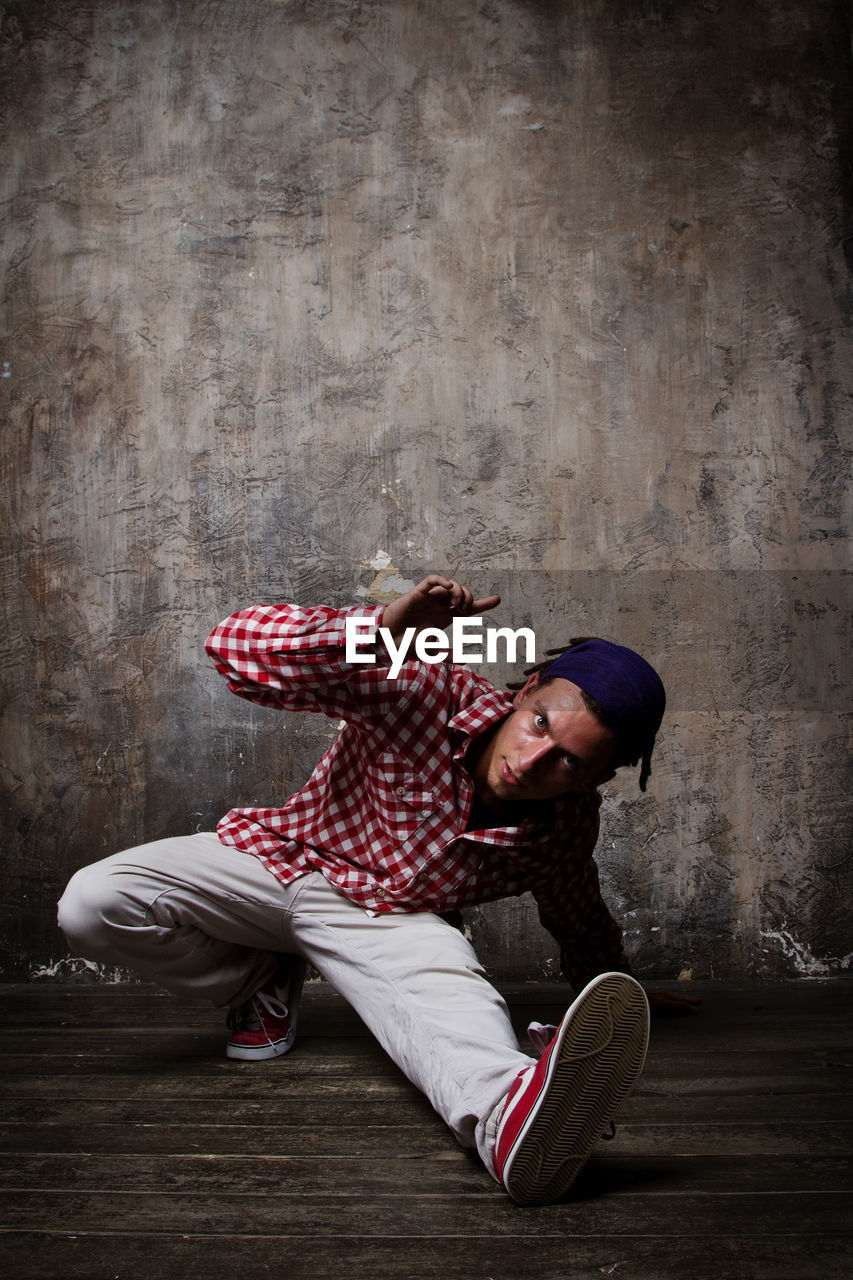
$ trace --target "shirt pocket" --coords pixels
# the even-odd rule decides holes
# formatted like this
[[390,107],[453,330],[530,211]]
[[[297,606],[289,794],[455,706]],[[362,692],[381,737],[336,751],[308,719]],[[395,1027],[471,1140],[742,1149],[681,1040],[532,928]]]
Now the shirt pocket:
[[367,768],[367,793],[381,827],[396,841],[404,839],[415,832],[436,807],[433,791],[425,787],[416,773],[407,762],[388,752],[374,758]]

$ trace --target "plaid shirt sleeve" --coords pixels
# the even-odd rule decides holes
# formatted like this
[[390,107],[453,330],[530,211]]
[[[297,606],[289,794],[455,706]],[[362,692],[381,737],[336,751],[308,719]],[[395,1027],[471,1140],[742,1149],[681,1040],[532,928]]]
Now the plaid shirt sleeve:
[[[286,604],[252,607],[228,617],[213,630],[206,643],[206,651],[234,694],[259,704],[283,710],[320,712],[334,719],[359,720],[364,701],[353,694],[347,684],[365,673],[365,665],[345,662],[345,630],[347,617],[359,617],[379,624],[384,606],[342,609],[327,607],[305,608]],[[380,646],[372,670],[385,665],[384,648]]]

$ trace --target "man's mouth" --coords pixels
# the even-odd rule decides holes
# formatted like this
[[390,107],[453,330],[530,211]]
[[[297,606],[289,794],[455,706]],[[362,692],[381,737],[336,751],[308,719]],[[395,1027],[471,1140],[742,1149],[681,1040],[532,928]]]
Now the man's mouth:
[[512,770],[504,758],[501,767],[501,775],[504,781],[513,787],[523,788],[524,784],[518,776]]

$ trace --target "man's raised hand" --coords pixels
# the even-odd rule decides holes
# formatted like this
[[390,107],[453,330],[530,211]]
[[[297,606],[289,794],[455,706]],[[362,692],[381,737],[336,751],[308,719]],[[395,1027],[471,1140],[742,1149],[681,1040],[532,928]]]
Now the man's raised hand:
[[494,594],[476,600],[471,589],[442,574],[430,574],[407,593],[386,607],[382,616],[381,625],[388,629],[395,641],[399,640],[407,628],[412,627],[418,632],[428,627],[447,628],[455,618],[481,614],[495,608],[500,602],[500,596]]

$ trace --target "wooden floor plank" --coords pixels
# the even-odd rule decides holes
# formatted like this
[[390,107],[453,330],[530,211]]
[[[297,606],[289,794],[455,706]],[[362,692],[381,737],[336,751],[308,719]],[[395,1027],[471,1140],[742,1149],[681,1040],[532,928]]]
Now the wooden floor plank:
[[849,1280],[849,1237],[832,1233],[818,1237],[716,1235],[672,1238],[669,1234],[582,1238],[567,1234],[541,1235],[533,1247],[528,1239],[503,1236],[496,1241],[487,1234],[453,1237],[447,1249],[437,1250],[434,1242],[423,1237],[389,1238],[376,1230],[361,1230],[357,1234],[322,1237],[311,1235],[221,1236],[159,1234],[156,1238],[121,1233],[57,1235],[23,1233],[0,1238],[0,1270],[15,1280],[159,1280],[209,1280],[213,1277],[250,1274],[264,1280],[443,1280],[641,1280]]
[[[390,1167],[397,1173],[416,1163],[420,1192],[430,1196],[446,1191],[451,1183],[464,1193],[473,1169],[481,1173],[479,1162],[437,1132],[432,1142],[408,1135],[408,1141],[386,1142],[381,1131],[364,1138],[356,1132],[329,1141],[327,1151],[293,1152],[278,1147],[267,1151],[234,1151],[208,1150],[209,1144],[200,1141],[197,1149],[169,1153],[128,1151],[119,1155],[90,1149],[84,1138],[75,1153],[48,1151],[15,1154],[0,1167],[0,1191],[95,1192],[101,1187],[131,1190],[138,1194],[152,1194],[165,1187],[191,1188],[202,1178],[207,1189],[228,1194],[237,1189],[248,1194],[261,1192],[273,1182],[299,1186],[306,1195],[343,1185],[339,1179],[356,1179],[370,1195],[380,1195],[388,1185]],[[731,1190],[738,1190],[734,1172],[752,1162],[766,1165],[767,1190],[776,1190],[770,1179],[773,1158],[838,1160],[836,1190],[853,1190],[853,1166],[850,1162],[850,1147],[840,1143],[828,1151],[820,1142],[811,1153],[800,1150],[733,1150],[697,1140],[662,1143],[640,1137],[634,1142],[599,1144],[594,1153],[604,1171],[617,1158],[641,1180],[645,1166],[657,1168],[663,1159],[692,1158],[728,1162],[732,1170]],[[381,1145],[379,1154],[370,1149],[373,1141]],[[654,1179],[649,1173],[649,1188],[654,1191]],[[403,1140],[405,1132],[397,1131],[395,1136]]]
[[[221,1234],[265,1234],[291,1219],[294,1233],[320,1238],[377,1229],[385,1236],[440,1241],[453,1237],[525,1237],[534,1248],[542,1233],[600,1236],[667,1235],[670,1239],[713,1237],[721,1230],[746,1237],[819,1235],[851,1215],[853,1196],[841,1192],[763,1193],[750,1192],[715,1195],[633,1193],[609,1188],[590,1198],[522,1211],[480,1176],[476,1194],[462,1171],[446,1179],[444,1191],[423,1192],[419,1162],[398,1162],[386,1169],[384,1183],[357,1175],[353,1166],[338,1165],[334,1172],[347,1178],[348,1194],[331,1195],[319,1173],[308,1183],[272,1180],[266,1192],[213,1191],[199,1169],[195,1189],[127,1193],[106,1187],[99,1192],[4,1193],[0,1200],[3,1222],[16,1229],[73,1232],[106,1230]],[[391,1175],[395,1184],[394,1195],[387,1190]]]
[[[421,1153],[451,1149],[452,1139],[437,1119],[434,1123],[414,1119],[407,1127],[391,1124],[390,1114],[376,1124],[354,1120],[351,1114],[349,1123],[305,1125],[280,1123],[277,1119],[254,1125],[175,1125],[164,1127],[156,1119],[138,1124],[87,1125],[81,1134],[81,1126],[39,1126],[36,1136],[31,1125],[1,1125],[2,1150],[26,1161],[34,1159],[34,1138],[38,1153],[55,1153],[57,1168],[70,1150],[80,1149],[103,1157],[102,1166],[118,1152],[118,1159],[168,1148],[170,1153],[203,1151],[209,1155],[229,1155],[250,1149],[262,1157],[357,1150],[360,1156],[369,1156],[372,1135],[384,1151],[412,1147]],[[653,1151],[668,1155],[771,1156],[810,1156],[817,1148],[825,1156],[844,1156],[853,1149],[853,1124],[839,1124],[833,1120],[813,1121],[782,1120],[715,1124],[701,1124],[690,1120],[679,1123],[659,1124],[619,1121],[613,1147],[624,1155]],[[0,1172],[0,1186],[21,1167],[14,1164]]]
[[[90,1096],[77,1089],[69,1097],[59,1084],[51,1097],[47,1078],[33,1081],[34,1095],[12,1092],[3,1095],[0,1134],[8,1132],[10,1142],[16,1141],[16,1128],[39,1124],[41,1132],[52,1126],[78,1127],[109,1126],[140,1125],[165,1129],[201,1125],[245,1127],[273,1124],[300,1125],[309,1130],[352,1123],[352,1101],[327,1090],[320,1092],[311,1080],[263,1097],[225,1096],[212,1092],[197,1096],[173,1097],[162,1094],[156,1098],[156,1109],[152,1111],[152,1097],[137,1092],[107,1097],[105,1090],[95,1088]],[[621,1124],[686,1124],[709,1125],[736,1125],[783,1120],[829,1124],[853,1122],[853,1087],[848,1094],[823,1091],[780,1094],[773,1091],[740,1095],[701,1094],[691,1098],[688,1112],[680,1093],[654,1095],[638,1091],[627,1100],[619,1114]],[[361,1126],[420,1125],[434,1115],[428,1102],[414,1089],[390,1085],[386,1091],[366,1090],[360,1091],[358,1116]],[[389,1099],[393,1096],[393,1113],[389,1114]]]
[[[766,1031],[785,1042],[789,1034],[831,1033],[842,1024],[850,1035],[853,977],[841,975],[828,980],[803,980],[753,986],[710,983],[683,984],[682,989],[703,999],[703,1017],[656,1021],[654,1034],[681,1040],[687,1027],[692,1038],[723,1035],[732,1029],[760,1036]],[[59,1026],[107,1027],[152,1026],[177,1030],[205,1028],[213,1031],[224,1026],[224,1013],[205,1004],[185,1001],[149,984],[90,984],[70,985],[31,983],[27,984],[0,984],[0,1001],[4,1028]],[[308,983],[304,989],[300,1022],[306,1034],[323,1033],[332,1018],[341,1035],[364,1035],[363,1024],[342,999],[323,982]],[[531,1019],[546,1021],[544,1014],[561,1016],[574,994],[565,983],[502,984],[514,1022],[523,1030]],[[668,986],[657,982],[651,988]]]
[[[30,1076],[39,1063],[62,1074],[152,1074],[155,1070],[185,1075],[260,1077],[271,1072],[279,1084],[283,1079],[320,1073],[331,1074],[395,1075],[396,1069],[376,1046],[350,1041],[327,1038],[300,1039],[297,1049],[283,1059],[257,1063],[237,1063],[224,1057],[224,1040],[167,1033],[157,1037],[128,1038],[118,1046],[91,1038],[86,1046],[55,1046],[35,1040],[28,1046],[19,1044],[0,1053],[0,1077]],[[736,1077],[747,1079],[759,1077],[832,1073],[853,1074],[853,1046],[800,1049],[788,1044],[784,1051],[753,1048],[748,1050],[711,1045],[706,1048],[672,1053],[652,1044],[643,1078],[644,1083],[670,1078],[710,1079]]]
[[[119,1062],[144,1051],[155,1057],[173,1051],[177,1035],[185,1039],[187,1056],[193,1051],[199,1056],[219,1056],[223,1052],[227,1033],[223,1028],[100,1028],[94,1040],[91,1028],[28,1028],[0,1031],[0,1060],[26,1058],[34,1055],[85,1060],[96,1047],[99,1054]],[[830,1031],[815,1028],[807,1034],[749,1032],[751,1052],[777,1055],[790,1054],[800,1057],[828,1053],[848,1057],[853,1050],[853,1030],[841,1022]],[[650,1046],[652,1052],[667,1058],[696,1057],[706,1053],[728,1051],[719,1039],[699,1037],[686,1029],[673,1045],[670,1031],[667,1040],[653,1031]],[[298,1042],[300,1056],[316,1057],[332,1038],[336,1044],[363,1044],[363,1038],[320,1035],[301,1031]],[[532,1055],[533,1047],[522,1036],[522,1050]],[[361,1056],[369,1057],[372,1050],[365,1049]]]
[[[209,1104],[230,1100],[265,1102],[276,1105],[305,1098],[334,1097],[334,1087],[358,1079],[360,1092],[375,1099],[401,1097],[400,1077],[390,1068],[384,1077],[370,1074],[360,1077],[340,1060],[311,1072],[275,1075],[275,1068],[234,1071],[175,1072],[174,1063],[138,1064],[135,1071],[124,1073],[104,1070],[94,1074],[65,1072],[58,1063],[49,1072],[43,1060],[31,1059],[29,1072],[20,1066],[11,1074],[0,1061],[0,1077],[6,1069],[5,1087],[0,1087],[0,1103],[6,1111],[6,1101],[60,1097],[69,1100],[100,1098],[106,1100],[204,1099]],[[756,1095],[779,1098],[778,1114],[783,1108],[783,1100],[796,1096],[823,1097],[844,1104],[853,1091],[853,1070],[843,1063],[815,1062],[794,1071],[791,1061],[784,1062],[784,1074],[775,1058],[768,1059],[762,1072],[747,1057],[724,1064],[717,1063],[712,1075],[706,1058],[686,1064],[680,1072],[664,1071],[660,1062],[650,1061],[632,1097],[632,1105],[677,1099],[692,1109],[709,1099],[732,1100],[733,1107],[747,1106]]]
[[[73,1162],[73,1176],[64,1178],[59,1168],[54,1176],[51,1150],[45,1145],[4,1178],[0,1191],[32,1191],[36,1185],[41,1193],[110,1185],[113,1190],[129,1189],[145,1195],[167,1182],[183,1185],[202,1177],[211,1190],[227,1192],[237,1186],[246,1193],[266,1188],[272,1175],[279,1179],[298,1180],[301,1186],[313,1185],[299,1162],[313,1157],[306,1149],[269,1154],[282,1157],[271,1164],[268,1156],[241,1157],[239,1151],[212,1150],[200,1143],[195,1153],[185,1148],[171,1156],[174,1167],[168,1167],[169,1155],[161,1152],[153,1169],[145,1167],[153,1153],[131,1135],[123,1170],[99,1160],[102,1152],[90,1149],[64,1158]],[[694,1193],[788,1192],[853,1190],[853,1171],[849,1156],[765,1155],[759,1163],[754,1156],[633,1154],[625,1150],[610,1156],[599,1148],[593,1155],[584,1177],[611,1191],[626,1183],[639,1194]],[[350,1170],[354,1161],[381,1160],[387,1169],[400,1161],[451,1160],[467,1165],[469,1157],[443,1146],[440,1134],[427,1141],[414,1130],[371,1130],[366,1138],[347,1132],[337,1141],[319,1136],[313,1156],[331,1173],[338,1173],[341,1160]],[[427,1195],[446,1187],[446,1162],[439,1167],[421,1170],[420,1189]],[[214,1168],[215,1157],[231,1157],[230,1161]],[[191,1163],[191,1156],[204,1161],[204,1170]],[[50,1174],[42,1173],[43,1165],[31,1161],[50,1163]],[[151,1133],[151,1146],[157,1145],[158,1133]],[[85,1167],[97,1164],[88,1177]],[[469,1169],[461,1169],[467,1184]],[[359,1162],[358,1173],[368,1173]]]

